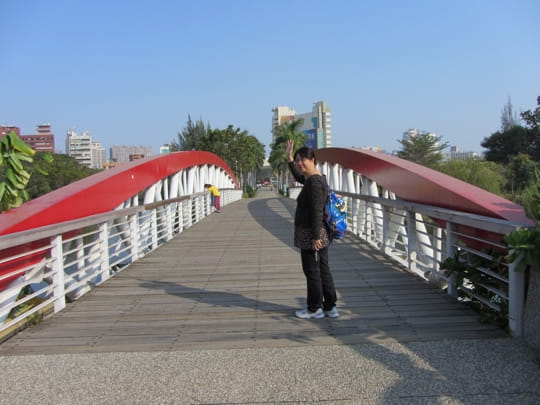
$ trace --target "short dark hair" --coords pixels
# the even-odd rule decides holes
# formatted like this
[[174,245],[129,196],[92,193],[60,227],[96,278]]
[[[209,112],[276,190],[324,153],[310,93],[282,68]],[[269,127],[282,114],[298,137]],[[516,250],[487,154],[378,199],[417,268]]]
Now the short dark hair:
[[211,184],[205,184],[204,187],[206,188],[211,187]]
[[312,148],[308,147],[302,147],[296,151],[294,157],[295,160],[298,155],[302,158],[306,158],[310,160],[313,159],[315,164],[317,163],[314,150]]

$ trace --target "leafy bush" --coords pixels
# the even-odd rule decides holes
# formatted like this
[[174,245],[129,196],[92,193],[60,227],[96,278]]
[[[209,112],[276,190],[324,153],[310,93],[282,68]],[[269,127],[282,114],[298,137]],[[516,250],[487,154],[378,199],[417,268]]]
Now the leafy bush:
[[243,198],[252,198],[256,195],[256,191],[249,185],[247,185],[246,187],[246,191],[247,192],[243,193]]

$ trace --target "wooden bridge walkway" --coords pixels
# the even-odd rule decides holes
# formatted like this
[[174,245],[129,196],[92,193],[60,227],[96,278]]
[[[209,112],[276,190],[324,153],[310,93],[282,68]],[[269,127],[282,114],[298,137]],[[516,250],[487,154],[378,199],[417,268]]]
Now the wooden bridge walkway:
[[494,326],[479,322],[477,314],[386,259],[373,249],[351,236],[331,246],[330,262],[338,293],[341,318],[308,321],[294,318],[294,311],[305,306],[306,288],[298,251],[292,248],[292,223],[296,201],[278,197],[269,191],[260,193],[258,198],[238,202],[226,207],[221,214],[214,214],[149,255],[130,266],[74,303],[70,303],[65,310],[18,334],[0,345],[0,355],[68,353],[183,351],[211,349],[282,347],[313,345],[343,345],[359,343],[433,341],[448,339],[480,339],[507,336],[503,331]]

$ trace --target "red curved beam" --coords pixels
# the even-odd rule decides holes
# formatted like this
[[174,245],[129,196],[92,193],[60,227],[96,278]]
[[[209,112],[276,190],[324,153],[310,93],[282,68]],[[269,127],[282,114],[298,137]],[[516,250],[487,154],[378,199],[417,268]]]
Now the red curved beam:
[[140,159],[88,177],[53,191],[0,215],[0,235],[7,234],[76,219],[110,211],[128,199],[160,180],[181,170],[194,166],[207,164],[219,166],[227,172],[235,182],[238,188],[238,183],[230,167],[218,156],[212,153],[203,151],[186,151],[173,153]]
[[490,217],[503,219],[520,224],[528,224],[535,225],[533,221],[527,217],[524,210],[521,206],[473,185],[415,163],[388,154],[366,150],[346,148],[324,148],[316,151],[316,157],[321,162],[337,163],[362,174],[394,193],[401,199]]

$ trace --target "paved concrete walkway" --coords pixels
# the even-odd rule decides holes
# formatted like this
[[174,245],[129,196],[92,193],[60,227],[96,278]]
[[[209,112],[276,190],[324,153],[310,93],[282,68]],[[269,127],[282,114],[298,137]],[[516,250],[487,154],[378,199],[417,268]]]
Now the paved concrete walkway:
[[181,352],[146,352],[12,356],[0,358],[0,404],[6,404],[299,404],[327,403],[334,404],[482,404],[540,404],[540,370],[531,361],[526,349],[519,342],[509,339],[497,339],[492,341],[456,340],[400,344],[396,343],[279,348],[212,350]]
[[[475,339],[465,338],[445,338],[431,332],[422,336],[420,323],[414,323],[401,313],[404,326],[417,330],[417,334],[397,334],[390,336],[381,329],[380,336],[373,335],[362,343],[348,343],[343,340],[303,340],[285,347],[267,344],[236,348],[242,339],[220,349],[202,342],[199,349],[192,343],[186,351],[179,345],[165,345],[169,350],[161,350],[159,333],[153,334],[154,348],[145,339],[146,351],[136,351],[133,346],[121,351],[104,350],[89,352],[63,352],[57,342],[52,351],[42,350],[40,354],[24,354],[24,342],[32,342],[32,331],[0,345],[0,404],[103,404],[310,404],[314,403],[355,404],[540,404],[540,368],[532,361],[532,355],[521,340],[504,337]],[[282,309],[290,306],[282,304],[272,316],[276,328],[290,316]],[[361,318],[358,309],[351,310],[344,307],[344,321]],[[199,303],[199,315],[209,316],[208,302]],[[192,230],[201,233],[206,225],[204,221]],[[218,339],[235,339],[233,334],[221,334]],[[287,337],[287,341],[294,343],[293,336],[298,336],[298,331]],[[146,329],[142,337],[149,336],[146,325],[140,325],[140,329]],[[296,321],[300,325],[307,325],[309,330],[310,321]],[[177,291],[174,299],[187,299]],[[260,198],[271,198],[270,194],[260,193]],[[320,327],[321,331],[332,331],[331,327]],[[290,212],[283,211],[283,217],[290,216]],[[20,354],[10,353],[9,347]],[[222,216],[226,219],[227,206]]]

